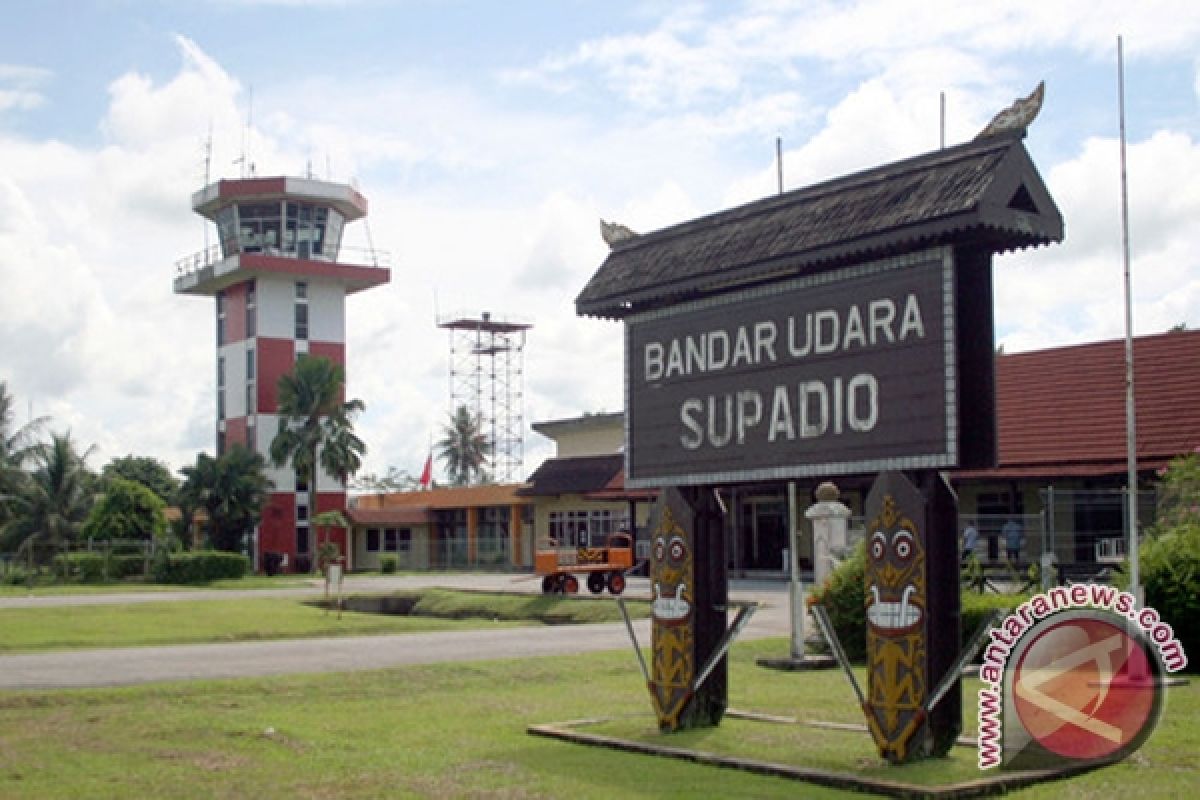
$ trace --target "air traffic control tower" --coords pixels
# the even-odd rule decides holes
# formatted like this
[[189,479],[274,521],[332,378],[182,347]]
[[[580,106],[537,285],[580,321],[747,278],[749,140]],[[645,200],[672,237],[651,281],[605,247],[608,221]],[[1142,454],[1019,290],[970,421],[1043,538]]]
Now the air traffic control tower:
[[[309,522],[318,511],[346,508],[345,484],[323,472],[319,477],[317,509],[308,508],[307,486],[300,485],[292,468],[276,469],[270,466],[269,448],[278,428],[277,382],[301,355],[323,356],[346,366],[345,296],[389,282],[390,272],[374,250],[355,254],[370,265],[339,261],[344,226],[367,216],[367,199],[350,185],[293,177],[252,178],[217,181],[192,195],[192,209],[215,224],[218,243],[176,265],[175,293],[215,297],[216,383],[216,449],[218,456],[237,442],[263,455],[268,465],[267,474],[274,484],[254,541],[254,568],[262,568],[262,553],[284,553],[292,570],[303,557],[315,558],[316,542]],[[335,531],[332,539],[349,556],[343,531]]]

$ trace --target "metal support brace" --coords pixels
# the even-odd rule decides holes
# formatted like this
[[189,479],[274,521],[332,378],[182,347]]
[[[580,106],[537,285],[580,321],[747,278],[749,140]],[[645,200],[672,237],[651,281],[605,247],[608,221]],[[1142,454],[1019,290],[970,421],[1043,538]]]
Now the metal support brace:
[[[755,602],[731,603],[718,610],[726,610],[737,607],[738,612],[733,622],[703,668],[698,674],[691,688],[693,692],[698,690],[718,663],[726,654],[734,641],[747,624],[759,605],[756,601]],[[646,682],[650,684],[651,678],[623,598],[617,597],[617,603],[621,613],[643,676]]]
[[975,631],[968,643],[951,669],[946,672],[937,686],[929,696],[923,709],[926,713],[930,712],[961,676],[961,671],[965,666],[976,654],[984,642],[990,629],[1002,618],[1003,612],[995,609]]
[[647,684],[650,683],[650,676],[630,618],[625,605],[624,598],[618,596],[617,603],[623,618],[644,678]]
[[720,660],[726,653],[758,607],[758,602],[742,602],[740,603],[731,603],[723,608],[718,607],[718,610],[724,611],[734,607],[738,608],[738,612],[732,624],[726,632],[718,647],[714,650],[705,666],[697,676],[692,687],[693,692],[697,691],[704,682]]
[[857,681],[825,608],[819,604],[814,604],[811,609],[825,638],[838,662],[857,696],[860,707],[865,705],[865,698]]

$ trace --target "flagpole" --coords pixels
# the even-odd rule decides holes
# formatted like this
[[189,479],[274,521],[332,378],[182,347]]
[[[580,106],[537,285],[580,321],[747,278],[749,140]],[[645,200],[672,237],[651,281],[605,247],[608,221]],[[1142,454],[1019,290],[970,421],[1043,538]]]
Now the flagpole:
[[1117,43],[1119,119],[1122,240],[1124,272],[1125,329],[1126,434],[1128,498],[1128,553],[1130,565],[1130,589],[1140,603],[1142,599],[1139,574],[1136,419],[1134,384],[1131,279],[1129,232],[1124,89],[1123,44],[1122,37],[1118,34]]

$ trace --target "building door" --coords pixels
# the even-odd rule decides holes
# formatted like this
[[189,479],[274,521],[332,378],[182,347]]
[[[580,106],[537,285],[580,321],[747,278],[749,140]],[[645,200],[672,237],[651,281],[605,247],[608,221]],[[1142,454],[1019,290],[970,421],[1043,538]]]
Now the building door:
[[746,498],[740,508],[741,529],[738,543],[739,567],[745,570],[782,571],[786,569],[782,553],[787,546],[787,524],[786,501],[776,496]]

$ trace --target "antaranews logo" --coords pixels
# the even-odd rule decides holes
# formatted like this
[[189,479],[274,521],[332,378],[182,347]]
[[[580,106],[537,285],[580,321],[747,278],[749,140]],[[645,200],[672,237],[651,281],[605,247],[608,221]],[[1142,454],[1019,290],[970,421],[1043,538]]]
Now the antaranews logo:
[[980,675],[984,685],[979,694],[979,768],[1041,768],[1068,763],[1119,760],[1136,750],[1152,732],[1162,712],[1165,696],[1162,675],[1184,669],[1188,660],[1172,629],[1153,608],[1138,608],[1135,596],[1106,585],[1077,584],[1040,593],[1021,605],[990,631]]

